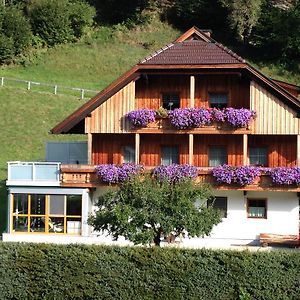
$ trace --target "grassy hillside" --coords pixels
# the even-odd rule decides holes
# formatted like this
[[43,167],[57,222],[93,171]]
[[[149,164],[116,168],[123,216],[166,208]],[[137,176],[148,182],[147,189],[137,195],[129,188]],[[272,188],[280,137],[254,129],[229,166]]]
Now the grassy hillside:
[[[22,65],[13,65],[0,68],[0,76],[3,76],[74,87],[96,90],[100,90],[106,86],[138,61],[150,53],[175,39],[180,33],[171,27],[154,19],[151,24],[128,31],[121,26],[117,26],[113,28],[103,27],[92,33],[82,41],[71,45],[62,45],[47,51],[39,51],[24,61]],[[0,87],[0,96],[1,108],[0,113],[0,122],[2,130],[0,138],[1,143],[0,162],[0,183],[1,187],[0,194],[0,233],[3,227],[5,217],[6,189],[4,183],[6,176],[6,162],[10,160],[44,160],[44,144],[46,140],[61,139],[80,139],[85,137],[71,136],[52,136],[48,134],[49,129],[83,103],[78,97],[60,95],[56,96],[49,93],[40,93],[12,87]],[[268,76],[300,84],[300,74],[295,75],[271,65],[261,65]]]

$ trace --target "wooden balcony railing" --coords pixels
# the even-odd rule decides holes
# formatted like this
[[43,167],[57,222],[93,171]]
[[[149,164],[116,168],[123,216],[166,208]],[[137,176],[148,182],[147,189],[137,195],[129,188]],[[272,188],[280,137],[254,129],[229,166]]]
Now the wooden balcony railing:
[[[269,175],[262,173],[256,182],[252,184],[243,186],[232,184],[218,184],[214,178],[211,174],[211,168],[201,168],[198,173],[197,182],[202,183],[207,183],[211,184],[214,189],[223,190],[234,190],[257,191],[273,191],[296,192],[300,192],[300,186],[293,185],[281,186],[274,185]],[[61,186],[66,187],[91,187],[106,186],[107,184],[100,181],[97,175],[95,170],[95,166],[89,165],[61,165]],[[145,171],[149,171],[153,168],[148,167]]]
[[219,133],[226,134],[248,134],[252,132],[251,124],[247,127],[238,128],[234,128],[226,124],[222,124],[214,123],[210,125],[204,125],[204,127],[181,130],[176,129],[170,124],[170,120],[167,118],[163,118],[155,120],[157,121],[148,124],[147,127],[138,128],[132,125],[131,130],[137,133],[180,133],[185,134],[189,133],[202,134],[209,134],[207,133],[215,134]]

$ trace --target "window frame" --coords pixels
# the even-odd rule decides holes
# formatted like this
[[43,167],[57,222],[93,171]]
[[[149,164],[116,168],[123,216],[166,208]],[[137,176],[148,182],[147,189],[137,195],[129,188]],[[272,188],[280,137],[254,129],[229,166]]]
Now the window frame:
[[[268,213],[267,214],[268,208],[268,203],[267,198],[247,198],[247,210],[246,208],[247,214],[247,218],[252,219],[267,219]],[[264,203],[264,210],[265,208],[264,215],[262,216],[251,216],[250,213],[250,208],[251,206],[249,204],[250,201],[263,201]]]
[[[216,196],[212,199],[208,199],[207,202],[207,206],[212,205],[212,206],[214,209],[218,209],[221,213],[222,215],[222,219],[228,217],[228,197],[222,196]],[[225,209],[222,207],[215,207],[216,200],[222,200],[220,199],[225,200]]]
[[[162,92],[161,95],[161,107],[165,108],[166,110],[173,110],[177,108],[179,108],[181,107],[181,100],[180,93],[178,92],[173,91],[173,92],[171,91],[169,92]],[[178,107],[177,106],[173,108],[172,106],[171,109],[170,108],[169,104],[168,107],[165,107],[165,102],[168,101],[168,103],[172,101],[170,99],[168,100],[164,100],[165,97],[172,98],[174,96],[178,97]]]
[[[230,106],[229,103],[229,93],[227,92],[208,92],[208,103],[210,108],[217,108],[221,109],[226,108]],[[223,104],[225,103],[212,103],[211,101],[211,97],[215,95],[220,96],[220,95],[225,96],[226,96],[226,105]]]
[[[212,145],[208,146],[208,167],[214,167],[225,164],[228,164],[228,150],[226,145]],[[225,162],[224,162],[220,164],[215,165],[211,165],[210,160],[211,162],[211,149],[213,148],[221,148],[219,149],[223,148],[224,149],[226,153],[226,154],[225,158],[226,156]]]
[[[256,166],[260,166],[267,167],[269,164],[269,150],[267,146],[263,146],[264,145],[260,146],[249,146],[248,151],[248,153],[249,165]],[[266,164],[257,164],[251,163],[251,153],[250,155],[251,149],[265,149],[266,151]],[[259,157],[261,156],[259,155],[258,155]]]
[[[82,235],[82,195],[76,194],[77,195],[71,194],[36,194],[16,193],[12,193],[11,196],[10,206],[11,204],[10,213],[10,233],[19,234],[29,233],[32,234],[54,234],[75,235]],[[81,210],[80,215],[67,215],[67,196],[81,196]],[[36,214],[31,214],[31,201],[33,195],[43,195],[45,198],[45,213],[40,215]],[[50,214],[50,197],[56,195],[64,196],[64,214]],[[22,195],[26,195],[27,199],[27,213],[23,214],[15,213],[14,208],[15,195]],[[80,220],[80,233],[67,233],[67,222],[69,218],[74,218]],[[51,231],[49,225],[52,219],[53,218],[63,218],[63,231],[59,232]],[[37,217],[44,218],[44,223],[45,227],[44,231],[33,231],[31,224],[32,224],[31,219]],[[24,231],[15,231],[14,220],[15,217],[27,218],[27,224]]]
[[[160,164],[165,166],[175,164],[180,164],[180,149],[179,145],[161,145],[160,148]],[[173,162],[173,152],[172,155],[172,163],[170,164],[164,164],[163,161],[163,149],[165,148],[177,148],[177,153],[178,157],[177,158],[177,162]]]

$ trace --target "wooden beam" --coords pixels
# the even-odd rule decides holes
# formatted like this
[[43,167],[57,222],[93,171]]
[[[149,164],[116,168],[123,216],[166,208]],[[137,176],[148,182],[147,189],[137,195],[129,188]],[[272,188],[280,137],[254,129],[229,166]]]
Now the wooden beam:
[[192,165],[193,165],[193,154],[194,140],[194,136],[193,134],[189,134],[189,164]]
[[300,166],[300,136],[298,133],[297,138],[297,166]]
[[138,164],[139,164],[140,160],[140,135],[139,133],[135,133],[135,163]]
[[195,76],[190,76],[190,99],[189,106],[193,108],[194,106],[195,90]]
[[88,141],[88,164],[91,165],[92,163],[92,141],[91,124],[91,117],[88,116],[85,121],[85,132],[87,133]]
[[243,165],[248,165],[248,136],[247,134],[243,134]]

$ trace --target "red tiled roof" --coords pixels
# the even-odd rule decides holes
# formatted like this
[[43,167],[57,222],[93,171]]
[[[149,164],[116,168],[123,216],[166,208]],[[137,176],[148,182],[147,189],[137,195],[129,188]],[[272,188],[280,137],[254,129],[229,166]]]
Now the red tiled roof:
[[171,44],[157,51],[152,55],[146,58],[139,63],[142,64],[166,64],[173,65],[178,64],[183,65],[198,64],[226,64],[245,63],[245,60],[227,48],[222,45],[218,43],[201,41],[202,40],[190,40],[172,44]]

